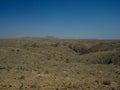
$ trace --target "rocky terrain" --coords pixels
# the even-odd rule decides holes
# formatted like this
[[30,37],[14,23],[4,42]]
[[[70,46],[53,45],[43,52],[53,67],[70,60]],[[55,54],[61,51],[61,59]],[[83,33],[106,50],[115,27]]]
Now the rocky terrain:
[[0,39],[0,90],[120,90],[120,40],[78,40],[56,39],[27,39],[23,38],[25,39]]

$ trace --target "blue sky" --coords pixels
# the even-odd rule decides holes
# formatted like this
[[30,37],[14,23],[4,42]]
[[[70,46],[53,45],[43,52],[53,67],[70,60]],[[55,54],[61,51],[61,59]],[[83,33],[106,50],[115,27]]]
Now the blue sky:
[[120,39],[120,0],[0,0],[0,38],[19,37],[36,37],[53,36],[63,38],[76,38],[91,39],[89,38],[96,39]]

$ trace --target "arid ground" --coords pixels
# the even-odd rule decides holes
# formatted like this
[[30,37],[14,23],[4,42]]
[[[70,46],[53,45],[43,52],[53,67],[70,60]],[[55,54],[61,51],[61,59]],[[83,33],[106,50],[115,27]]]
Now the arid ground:
[[120,90],[120,40],[80,40],[54,39],[0,39],[0,90]]

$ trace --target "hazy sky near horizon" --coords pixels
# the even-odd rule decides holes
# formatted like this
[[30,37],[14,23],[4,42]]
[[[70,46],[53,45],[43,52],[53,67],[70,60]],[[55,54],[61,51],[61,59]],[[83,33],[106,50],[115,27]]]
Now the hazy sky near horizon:
[[19,37],[34,37],[53,36],[63,38],[81,38],[90,39],[88,38],[97,39],[120,39],[120,0],[0,0],[0,38]]

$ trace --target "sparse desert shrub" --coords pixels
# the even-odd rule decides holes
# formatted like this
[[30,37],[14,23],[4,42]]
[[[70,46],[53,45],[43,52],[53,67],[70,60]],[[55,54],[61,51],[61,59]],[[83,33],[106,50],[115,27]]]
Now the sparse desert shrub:
[[19,52],[21,50],[17,49],[16,51]]
[[44,74],[49,74],[49,71],[47,70],[45,70]]
[[59,43],[55,43],[50,46],[54,47],[58,47],[59,45]]
[[50,60],[50,57],[48,57],[47,60]]
[[99,84],[99,81],[97,80],[94,81],[98,84]]
[[56,90],[59,90],[57,87]]
[[19,79],[25,79],[25,77],[24,76],[20,76]]
[[68,59],[66,59],[65,62],[68,63],[71,61]]
[[10,50],[13,52],[16,50],[12,49]]
[[107,80],[108,81],[103,81],[103,85],[110,85],[111,83],[111,82]]
[[30,85],[27,85],[31,88],[35,88],[38,87],[34,84]]
[[24,48],[28,47],[28,45],[26,44],[24,44],[23,47]]
[[34,43],[30,46],[32,47],[36,48],[34,47],[38,47],[40,46],[35,43]]
[[11,49],[12,52],[19,52],[21,50],[17,49]]
[[12,87],[12,85],[9,85],[9,87]]

